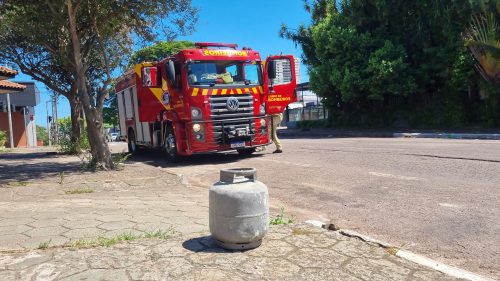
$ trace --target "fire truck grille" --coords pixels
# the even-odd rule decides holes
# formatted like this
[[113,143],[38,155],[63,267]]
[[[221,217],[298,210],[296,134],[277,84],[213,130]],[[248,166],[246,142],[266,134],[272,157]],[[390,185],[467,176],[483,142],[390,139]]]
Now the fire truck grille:
[[[251,135],[254,135],[255,127],[255,120],[251,119],[254,114],[253,97],[250,93],[245,95],[219,96],[210,97],[211,118],[213,126],[214,141],[218,143],[223,143],[228,140],[224,140],[224,131],[230,130],[246,129],[251,134],[246,138],[251,138]],[[239,106],[237,110],[231,112],[227,107],[227,102],[230,97],[234,97],[238,99]]]

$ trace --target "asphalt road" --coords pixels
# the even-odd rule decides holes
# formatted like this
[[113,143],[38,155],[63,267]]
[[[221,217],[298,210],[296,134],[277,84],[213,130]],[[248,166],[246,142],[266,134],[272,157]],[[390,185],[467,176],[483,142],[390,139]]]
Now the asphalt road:
[[[167,167],[173,172],[185,175],[190,185],[208,187],[217,180],[220,169],[230,167],[257,167],[259,179],[269,187],[271,206],[275,208],[284,207],[286,213],[295,214],[300,220],[311,219],[333,222],[343,228],[351,229],[428,257],[500,280],[500,141],[422,139],[329,138],[321,139],[283,139],[284,154],[272,154],[273,146],[251,157],[243,158],[235,154],[201,155],[192,157],[175,166],[167,163],[159,153],[146,153],[131,160]],[[115,151],[119,145],[114,144]]]

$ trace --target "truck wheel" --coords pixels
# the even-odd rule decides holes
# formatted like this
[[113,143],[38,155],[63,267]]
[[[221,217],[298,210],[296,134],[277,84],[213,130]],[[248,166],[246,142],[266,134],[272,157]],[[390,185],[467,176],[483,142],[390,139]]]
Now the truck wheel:
[[166,135],[164,145],[167,158],[170,162],[177,162],[179,161],[179,157],[177,147],[176,139],[173,127],[169,126],[168,126],[166,130]]
[[240,155],[244,156],[248,156],[252,154],[256,151],[256,148],[247,148],[245,149],[238,149],[237,151]]
[[128,135],[127,140],[128,138],[128,149],[129,153],[134,154],[132,155],[136,155],[138,154],[140,149],[136,143],[135,139],[135,135],[133,131],[131,130]]

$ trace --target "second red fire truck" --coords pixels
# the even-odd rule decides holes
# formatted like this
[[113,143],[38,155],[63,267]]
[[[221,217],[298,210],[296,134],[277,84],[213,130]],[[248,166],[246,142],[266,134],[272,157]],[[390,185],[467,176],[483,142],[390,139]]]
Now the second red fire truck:
[[264,62],[258,52],[249,48],[237,49],[237,44],[205,43],[196,43],[194,48],[182,50],[177,54],[157,62],[144,62],[129,70],[118,79],[116,89],[121,134],[128,142],[129,151],[134,153],[143,148],[162,148],[170,161],[177,161],[179,157],[200,153],[236,150],[241,154],[251,154],[260,146],[268,145],[271,141],[271,114],[282,113],[288,104],[297,100],[296,87],[296,67],[294,57],[290,55],[269,56]]

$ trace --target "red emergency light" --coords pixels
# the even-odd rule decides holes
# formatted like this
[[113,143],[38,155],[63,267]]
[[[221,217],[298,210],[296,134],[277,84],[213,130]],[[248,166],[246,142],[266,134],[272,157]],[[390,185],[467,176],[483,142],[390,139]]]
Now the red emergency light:
[[214,48],[227,48],[236,49],[238,45],[236,44],[223,43],[205,42],[197,42],[196,44],[195,42],[195,47],[202,49],[207,49],[211,47]]

